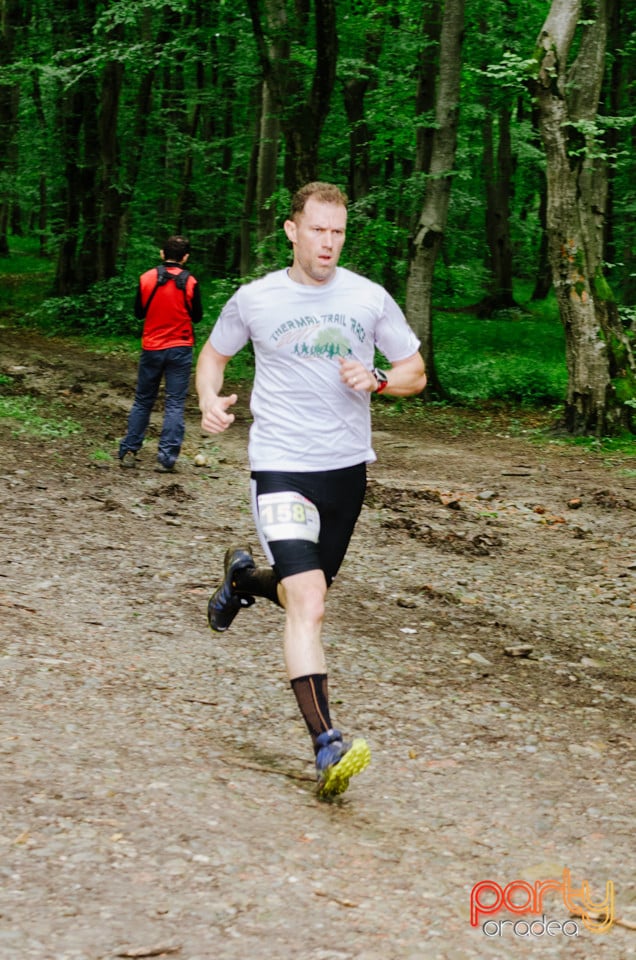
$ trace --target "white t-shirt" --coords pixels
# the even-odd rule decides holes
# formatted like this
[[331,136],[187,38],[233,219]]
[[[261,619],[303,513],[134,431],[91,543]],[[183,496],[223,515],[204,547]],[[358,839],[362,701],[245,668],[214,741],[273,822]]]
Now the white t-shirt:
[[339,358],[355,357],[369,370],[373,369],[375,346],[393,363],[411,357],[421,346],[396,302],[381,286],[340,266],[327,285],[304,285],[291,280],[286,269],[276,271],[239,288],[224,307],[210,335],[210,343],[221,355],[232,356],[251,340],[255,354],[255,375],[250,404],[254,420],[250,432],[248,451],[251,469],[301,472],[337,469],[377,459],[371,445],[370,393],[354,391],[340,382]]

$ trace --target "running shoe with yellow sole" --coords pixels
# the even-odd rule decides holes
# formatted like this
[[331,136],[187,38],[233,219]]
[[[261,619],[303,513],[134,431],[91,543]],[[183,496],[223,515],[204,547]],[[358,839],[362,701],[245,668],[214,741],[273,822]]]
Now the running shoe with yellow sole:
[[328,800],[345,792],[352,776],[359,774],[369,765],[371,757],[369,746],[363,738],[356,738],[350,743],[343,742],[341,733],[336,730],[329,730],[319,736],[316,741],[318,748],[316,759],[316,767],[318,775],[318,794],[319,798]]

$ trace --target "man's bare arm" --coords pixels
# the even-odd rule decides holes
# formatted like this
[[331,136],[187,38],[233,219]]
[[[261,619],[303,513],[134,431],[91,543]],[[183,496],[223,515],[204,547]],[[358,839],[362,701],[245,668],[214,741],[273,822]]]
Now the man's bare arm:
[[221,354],[207,341],[200,353],[197,364],[195,381],[199,400],[199,406],[202,415],[201,426],[204,431],[213,434],[220,433],[227,429],[234,421],[235,416],[227,410],[236,403],[238,398],[236,394],[225,396],[219,395],[222,389],[225,369],[230,357]]
[[[427,382],[424,362],[421,353],[417,352],[406,359],[393,363],[388,369],[384,370],[387,378],[387,384],[383,391],[390,396],[403,397],[417,394],[423,391]],[[367,370],[358,360],[350,358],[340,360],[341,374],[341,380],[354,390],[361,392],[375,392],[378,387],[378,383],[372,371]]]

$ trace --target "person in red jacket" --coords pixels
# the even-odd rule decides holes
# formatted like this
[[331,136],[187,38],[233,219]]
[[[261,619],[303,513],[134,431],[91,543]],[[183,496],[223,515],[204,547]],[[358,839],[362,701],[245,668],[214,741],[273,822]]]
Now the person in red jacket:
[[202,302],[198,281],[185,267],[190,255],[190,244],[185,237],[176,235],[168,238],[160,252],[162,264],[143,273],[139,279],[134,311],[137,319],[144,321],[135,397],[128,419],[127,432],[118,449],[121,467],[135,467],[162,380],[165,385],[165,404],[162,431],[158,442],[157,470],[172,471],[180,452],[185,432],[184,408],[189,386],[193,357],[194,334],[193,325],[202,319]]

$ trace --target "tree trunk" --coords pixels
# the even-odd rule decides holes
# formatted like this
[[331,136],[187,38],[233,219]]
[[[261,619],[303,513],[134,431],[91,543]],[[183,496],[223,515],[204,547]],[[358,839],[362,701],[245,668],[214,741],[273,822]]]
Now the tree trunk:
[[276,241],[274,237],[276,218],[276,208],[272,200],[277,185],[277,168],[281,130],[279,118],[275,111],[274,103],[269,86],[264,81],[263,89],[260,124],[256,190],[258,257],[259,264],[271,263],[276,247]]
[[535,284],[531,298],[534,302],[546,299],[552,287],[552,275],[548,253],[548,241],[546,220],[547,202],[546,190],[545,185],[540,193],[538,217],[541,228],[541,236],[535,280]]
[[459,106],[461,66],[461,52],[464,28],[464,0],[445,0],[440,41],[439,80],[436,104],[436,128],[434,132],[429,175],[426,186],[426,192],[413,243],[414,251],[410,261],[406,293],[406,312],[410,323],[421,341],[421,351],[425,361],[428,376],[427,395],[438,394],[442,391],[435,372],[432,327],[432,290],[434,269],[446,225],[451,185],[451,177],[455,159]]
[[[15,175],[18,168],[18,157],[15,137],[18,127],[18,113],[20,90],[18,83],[0,81],[0,141],[3,146],[0,152],[0,180],[7,189],[2,191],[0,198],[0,256],[5,257],[9,256],[9,246],[8,237],[11,215],[11,209],[16,200],[15,187]],[[19,0],[4,0],[1,10],[0,25],[0,68],[9,65],[13,59],[15,30],[23,23],[22,5]]]
[[[272,200],[277,184],[277,169],[280,146],[281,128],[279,108],[276,96],[276,86],[270,74],[270,80],[264,80],[261,89],[261,103],[256,188],[258,263],[262,265],[271,263],[275,257],[276,241],[274,236],[277,211]],[[268,0],[267,5],[268,22],[273,37],[269,49],[270,62],[277,65],[276,70],[280,73],[281,65],[289,60],[290,46],[287,24],[287,14],[284,0]]]
[[254,103],[252,125],[252,145],[246,173],[240,224],[239,249],[239,276],[245,277],[252,273],[253,262],[253,242],[254,212],[257,200],[258,184],[258,167],[260,156],[261,111],[263,107],[263,88],[265,84],[262,79],[256,86],[252,99]]
[[349,124],[349,165],[348,190],[350,199],[354,201],[367,196],[370,190],[370,148],[372,137],[365,115],[365,96],[375,86],[376,68],[381,53],[386,15],[386,8],[380,7],[371,11],[368,20],[368,27],[365,31],[363,55],[355,73],[346,80],[343,85],[344,104]]
[[598,0],[587,10],[576,58],[569,69],[567,63],[581,13],[580,0],[554,0],[538,40],[539,73],[535,85],[541,134],[547,158],[547,225],[549,256],[559,309],[565,331],[568,380],[565,416],[566,429],[575,434],[604,435],[628,426],[630,409],[624,402],[635,397],[636,365],[631,347],[619,321],[615,302],[603,274],[603,245],[607,184],[604,162],[598,155],[590,129],[596,118],[604,69],[609,0]]
[[484,136],[483,170],[486,198],[485,223],[490,278],[488,294],[475,309],[478,316],[489,316],[498,311],[517,307],[513,294],[512,246],[510,234],[510,205],[512,174],[512,153],[510,137],[510,107],[505,103],[500,106],[498,116],[498,144],[496,152],[494,145],[494,127],[492,115],[487,110],[483,128]]
[[93,76],[87,75],[75,84],[72,89],[59,98],[57,130],[65,163],[62,238],[59,250],[54,288],[55,294],[61,296],[85,292],[96,278],[95,265],[87,252],[95,241],[95,185],[97,168],[96,131],[97,102]]
[[[147,64],[137,76],[137,90],[132,102],[128,141],[124,159],[120,188],[122,214],[121,218],[120,237],[124,254],[129,227],[130,205],[136,189],[140,173],[152,110],[152,96],[157,73],[158,53],[170,39],[170,32],[162,27],[157,33],[154,43],[154,51],[157,55],[147,57]],[[150,12],[143,16],[140,37],[141,41],[150,44],[153,38],[154,22]]]
[[9,184],[15,184],[15,175],[18,168],[18,158],[15,140],[15,135],[18,126],[19,86],[11,84],[0,84],[0,137],[5,147],[0,153],[0,178],[3,184],[7,185],[7,189],[0,198],[0,257],[9,257],[9,238],[12,209],[16,201],[15,187],[8,188]]
[[[262,70],[275,102],[285,140],[284,181],[288,190],[293,193],[301,184],[318,178],[318,153],[322,129],[329,111],[332,93],[335,82],[338,47],[335,0],[314,0],[315,44],[313,57],[315,64],[312,74],[308,74],[300,60],[273,62],[264,32],[258,0],[248,0],[255,38]],[[297,3],[294,30],[299,42],[304,42],[309,20],[306,9]]]
[[120,240],[121,218],[121,193],[119,189],[120,171],[119,140],[117,131],[120,94],[124,71],[123,65],[119,62],[114,61],[107,64],[102,78],[100,107],[98,124],[100,153],[100,166],[98,186],[98,198],[99,202],[97,231],[98,235],[96,250],[92,252],[97,262],[97,279],[102,280],[112,277],[116,274]]
[[[633,214],[633,159],[636,154],[636,127],[632,122],[626,130],[611,124],[605,132],[605,143],[608,154],[620,158],[610,170],[606,224],[606,259],[612,280],[621,291],[623,304],[636,305],[636,226]],[[631,0],[615,0],[609,23],[608,47],[613,53],[604,92],[605,113],[611,117],[633,117],[636,112],[636,58],[633,51],[633,42],[636,26],[636,11]],[[626,37],[632,37],[632,43],[623,43]]]
[[251,274],[253,262],[252,251],[253,214],[257,193],[257,172],[259,157],[259,143],[258,138],[255,134],[253,141],[252,148],[247,168],[240,225],[239,248],[239,276],[245,277]]
[[[48,179],[46,155],[42,157],[38,179],[38,195],[39,201],[37,209],[37,233],[40,256],[44,256],[47,251],[48,196]],[[39,128],[39,138],[42,143],[45,139],[46,123],[46,117],[43,104],[38,71],[34,68],[31,75],[32,79],[32,97],[35,114]]]
[[[483,133],[482,172],[485,197],[485,236],[487,248],[485,263],[488,273],[486,294],[474,308],[477,316],[490,317],[497,312],[518,307],[513,296],[512,242],[510,232],[511,202],[514,167],[511,139],[511,95],[505,86],[485,82],[482,88],[481,97],[484,110]],[[490,52],[490,26],[483,15],[479,23],[479,39],[485,52],[483,70],[487,73],[488,62],[486,58]],[[509,38],[513,36],[513,16],[507,3],[501,6],[502,28],[506,36],[504,46],[507,51],[511,48]]]
[[202,100],[206,87],[206,80],[204,64],[198,60],[194,67],[194,75],[196,79],[196,94],[190,113],[188,121],[187,146],[183,162],[183,170],[181,187],[178,193],[175,214],[175,220],[179,224],[179,233],[190,233],[189,213],[196,203],[193,187],[193,179],[195,159],[195,147],[202,117]]
[[416,173],[427,173],[430,167],[435,127],[433,121],[435,105],[435,79],[437,75],[443,0],[434,0],[424,18],[422,46],[417,65],[416,112],[416,145],[414,169]]
[[105,205],[104,197],[111,191],[117,168],[116,121],[118,93],[121,80],[118,63],[106,65],[99,88],[95,71],[73,73],[74,60],[77,55],[75,46],[94,30],[96,11],[89,6],[79,12],[72,4],[62,6],[59,20],[53,25],[64,51],[63,60],[73,78],[68,86],[61,86],[56,125],[64,162],[64,179],[61,204],[63,208],[63,236],[59,251],[54,289],[57,295],[62,296],[86,292],[91,285],[103,277],[104,261],[102,244],[111,245],[108,229],[104,231],[104,212],[111,200]]

